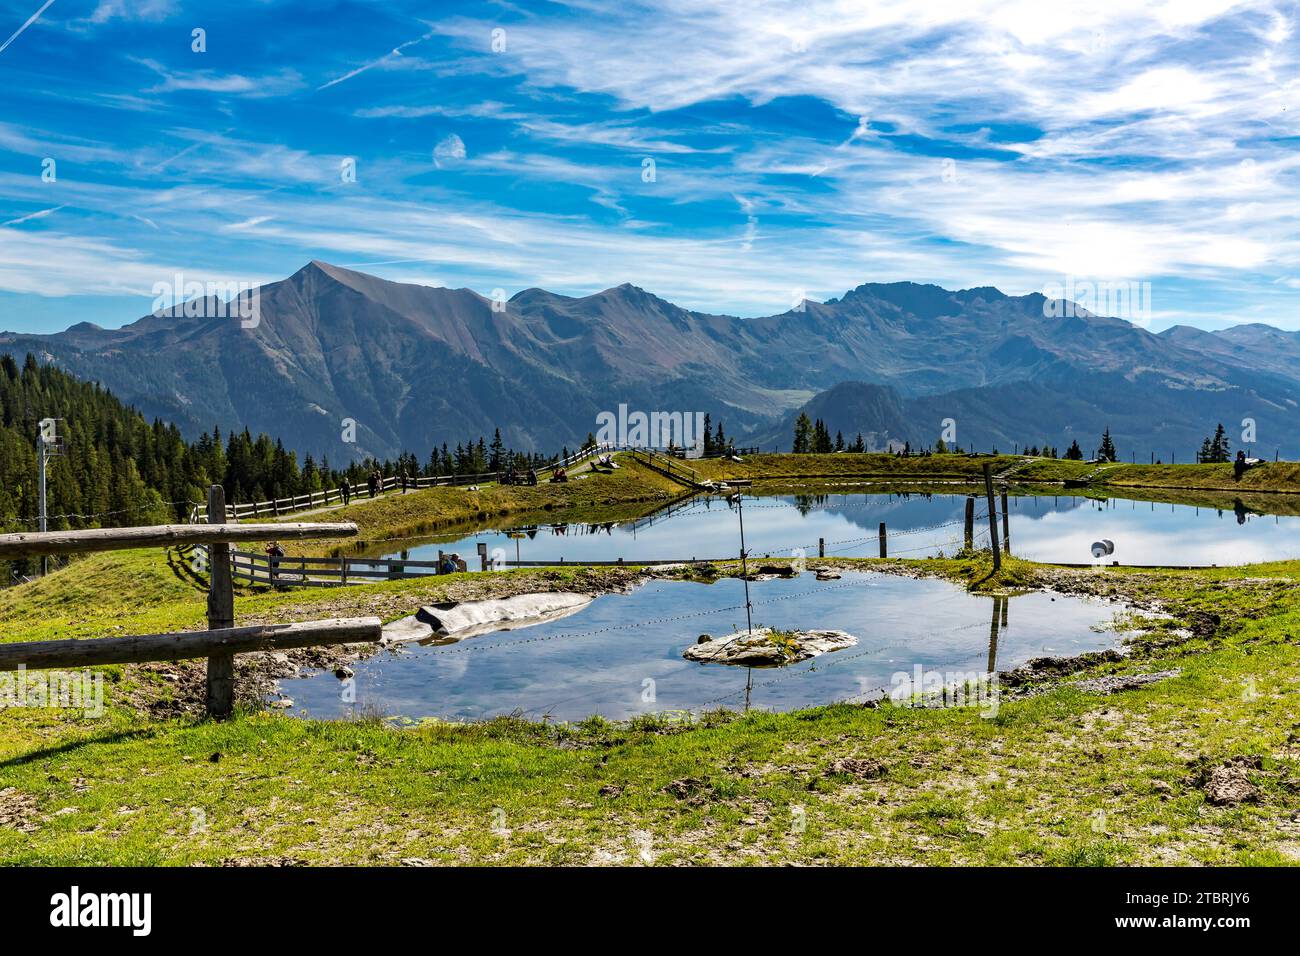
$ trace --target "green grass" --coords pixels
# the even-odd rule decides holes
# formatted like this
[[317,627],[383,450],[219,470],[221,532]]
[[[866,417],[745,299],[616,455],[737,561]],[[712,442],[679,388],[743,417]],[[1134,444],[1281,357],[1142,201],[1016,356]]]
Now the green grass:
[[[373,721],[328,723],[246,711],[230,723],[144,719],[117,701],[98,722],[42,711],[0,717],[0,804],[27,800],[29,832],[0,824],[0,860],[19,863],[134,864],[293,860],[315,863],[395,863],[410,858],[446,863],[911,863],[938,864],[1294,863],[1300,856],[1300,835],[1290,819],[1299,809],[1300,703],[1299,562],[1204,572],[1072,572],[1143,600],[1160,599],[1191,613],[1212,610],[1223,619],[1217,632],[1166,645],[1154,639],[1134,664],[1104,664],[1098,671],[1182,668],[1179,678],[1108,697],[1065,688],[1002,706],[993,720],[976,711],[830,706],[789,714],[711,715],[693,724],[648,718],[623,726],[599,720],[562,728],[505,719],[473,725],[428,724],[404,731]],[[1260,804],[1214,808],[1187,780],[1189,763],[1202,756],[1218,761],[1240,753],[1263,757]],[[989,573],[983,557],[911,563],[977,585]],[[1011,561],[1001,587],[1059,584],[1064,571]],[[888,770],[872,780],[828,773],[832,761],[847,756],[880,761]],[[247,595],[241,601],[288,600],[282,595]],[[1273,581],[1273,586],[1237,586],[1243,579]]]
[[663,504],[683,495],[683,487],[621,455],[619,469],[610,474],[584,472],[565,483],[543,482],[536,486],[485,485],[475,492],[466,487],[434,487],[404,494],[391,492],[373,501],[356,501],[348,508],[337,508],[306,517],[287,515],[284,521],[353,521],[359,526],[357,538],[306,542],[283,542],[290,553],[315,555],[345,552],[376,551],[366,543],[411,539],[480,522],[509,518],[511,525],[566,520],[566,516],[580,514],[585,521],[618,520],[638,513],[637,505]]
[[[777,487],[799,485],[812,489],[821,484],[859,480],[874,482],[982,481],[984,463],[990,463],[994,474],[1017,465],[1024,457],[953,454],[918,456],[840,453],[807,455],[763,454],[744,456],[741,463],[721,458],[689,462],[698,472],[716,480],[749,480]],[[1234,496],[1268,494],[1300,494],[1300,462],[1267,463],[1246,472],[1239,481],[1234,478],[1232,464],[1206,464],[1156,465],[1121,463],[1098,465],[1059,459],[1038,459],[1013,473],[1012,480],[1019,485],[1037,482],[1059,483],[1092,476],[1091,486],[1100,493],[1121,489],[1157,489],[1231,492]]]
[[[378,721],[322,722],[245,709],[229,722],[148,717],[141,703],[176,691],[148,667],[106,668],[109,707],[100,719],[36,708],[0,711],[0,862],[50,864],[218,864],[235,862],[544,864],[631,863],[1018,865],[1296,864],[1300,852],[1300,561],[1193,571],[1113,569],[1070,571],[1009,558],[995,577],[986,554],[910,562],[834,561],[844,567],[885,567],[948,577],[984,592],[1050,587],[1130,600],[1173,613],[1171,620],[1151,618],[1129,661],[1093,663],[1081,676],[1180,669],[1178,677],[1106,697],[1067,685],[1001,705],[991,720],[980,710],[834,705],[785,714],[708,714],[694,720],[646,717],[623,725],[599,719],[562,727],[507,719],[468,725],[428,723],[402,730]],[[203,585],[175,553],[154,550],[90,556],[38,582],[0,592],[3,640],[91,637],[203,626]],[[388,620],[428,601],[538,588],[593,588],[632,578],[633,570],[564,568],[438,577],[307,593],[243,588],[235,600],[240,623],[373,613]],[[1259,756],[1258,803],[1212,806],[1190,776],[1194,763]],[[410,521],[460,520],[455,499],[408,494],[372,519],[379,534]],[[884,772],[860,777],[829,769],[845,756],[879,762]],[[607,507],[596,492],[581,507]]]

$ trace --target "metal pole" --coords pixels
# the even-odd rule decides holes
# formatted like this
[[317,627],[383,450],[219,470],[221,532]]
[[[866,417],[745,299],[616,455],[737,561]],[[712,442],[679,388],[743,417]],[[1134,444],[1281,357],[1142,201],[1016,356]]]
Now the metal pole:
[[742,563],[742,578],[744,585],[748,632],[752,637],[752,615],[747,568],[747,555],[744,538],[743,519],[743,494],[737,494],[737,502],[740,536],[740,556]]
[[[47,493],[46,489],[47,447],[43,432],[38,432],[38,462],[39,484],[39,529],[42,533],[47,531]],[[47,575],[48,570],[48,556],[41,556],[41,576]]]

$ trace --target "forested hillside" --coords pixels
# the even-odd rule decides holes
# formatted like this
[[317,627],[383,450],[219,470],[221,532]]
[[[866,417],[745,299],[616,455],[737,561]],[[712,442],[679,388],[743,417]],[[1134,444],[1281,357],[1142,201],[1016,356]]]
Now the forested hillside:
[[36,440],[41,418],[58,418],[64,453],[50,461],[47,484],[50,529],[158,523],[185,518],[191,502],[203,500],[212,482],[224,484],[229,502],[242,502],[301,494],[336,486],[345,473],[358,482],[374,467],[387,475],[465,474],[493,470],[510,459],[520,466],[538,461],[506,450],[498,437],[490,443],[481,438],[433,450],[423,463],[411,452],[385,462],[359,458],[340,470],[308,456],[302,463],[280,440],[243,431],[223,435],[217,427],[194,442],[186,442],[174,424],[148,420],[97,384],[85,382],[52,365],[41,365],[30,353],[21,365],[9,354],[0,355],[0,531],[36,530],[39,511]]

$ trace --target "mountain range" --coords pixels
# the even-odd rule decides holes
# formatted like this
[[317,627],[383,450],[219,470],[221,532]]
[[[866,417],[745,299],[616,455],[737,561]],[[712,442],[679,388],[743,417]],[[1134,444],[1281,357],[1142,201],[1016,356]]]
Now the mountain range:
[[[331,461],[429,448],[500,430],[508,446],[553,452],[595,431],[597,413],[618,409],[709,412],[740,443],[789,449],[794,417],[803,409],[849,439],[861,431],[876,448],[893,441],[928,447],[939,437],[943,419],[955,419],[959,445],[1009,450],[1014,442],[1092,448],[1108,426],[1123,457],[1187,460],[1219,421],[1235,435],[1243,418],[1253,419],[1262,451],[1300,452],[1293,424],[1300,400],[1300,335],[1265,325],[1241,325],[1212,333],[1180,326],[1155,335],[1125,320],[1055,307],[1041,295],[1010,296],[990,287],[954,291],[912,283],[865,284],[826,302],[807,301],[783,314],[748,319],[686,310],[628,283],[580,298],[530,288],[501,303],[472,292],[405,284],[315,261],[283,280],[261,287],[259,321],[251,328],[209,309],[169,309],[112,331],[87,322],[50,335],[0,333],[0,352],[30,353],[101,383],[148,415],[174,421],[191,437],[216,425],[269,432],[302,453],[328,454]],[[348,420],[355,422],[355,442],[344,441]]]

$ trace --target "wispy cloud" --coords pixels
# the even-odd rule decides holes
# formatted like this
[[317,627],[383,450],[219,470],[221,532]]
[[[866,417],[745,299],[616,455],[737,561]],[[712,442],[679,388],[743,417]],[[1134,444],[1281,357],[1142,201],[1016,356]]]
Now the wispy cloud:
[[167,93],[179,91],[196,91],[252,97],[266,97],[282,95],[302,88],[305,84],[300,75],[292,69],[284,69],[274,73],[257,76],[249,76],[232,73],[228,74],[210,70],[172,71],[156,60],[145,58],[132,58],[138,63],[149,68],[160,76],[162,81],[144,92],[149,93]]
[[46,0],[46,2],[34,13],[10,36],[0,46],[0,54],[8,47],[26,30],[39,19],[42,14],[51,6],[54,0]]
[[[543,285],[575,293],[628,280],[697,308],[755,314],[786,309],[794,287],[823,299],[867,280],[909,279],[1028,292],[1064,275],[1149,279],[1186,321],[1260,317],[1300,326],[1300,257],[1296,18],[1293,7],[1259,0],[1104,0],[1084,6],[974,0],[963,3],[772,0],[761,7],[690,0],[528,7],[470,3],[465,14],[425,24],[415,0],[394,0],[381,6],[333,8],[328,46],[313,29],[289,29],[302,9],[269,2],[223,12],[228,39],[200,57],[178,44],[171,4],[98,4],[84,32],[68,27],[56,48],[25,38],[4,53],[17,83],[0,93],[0,216],[24,242],[0,251],[0,289],[107,290],[123,276],[182,260],[211,271],[285,274],[313,256],[374,263],[383,274],[480,288]],[[22,230],[33,208],[77,209]],[[40,180],[40,157],[58,159],[58,183]],[[340,180],[341,158],[356,157],[357,181]],[[500,27],[508,41],[495,52],[489,38]],[[658,175],[643,178],[643,160],[654,159]]]
[[318,87],[318,91],[327,89],[342,83],[377,67],[382,67],[392,63],[403,56],[403,51],[424,42],[434,36],[436,31],[431,31],[423,35],[400,44],[383,56],[368,62],[326,82]]
[[1,223],[0,226],[6,227],[18,225],[35,220],[42,219],[66,207],[66,204],[41,210]]

